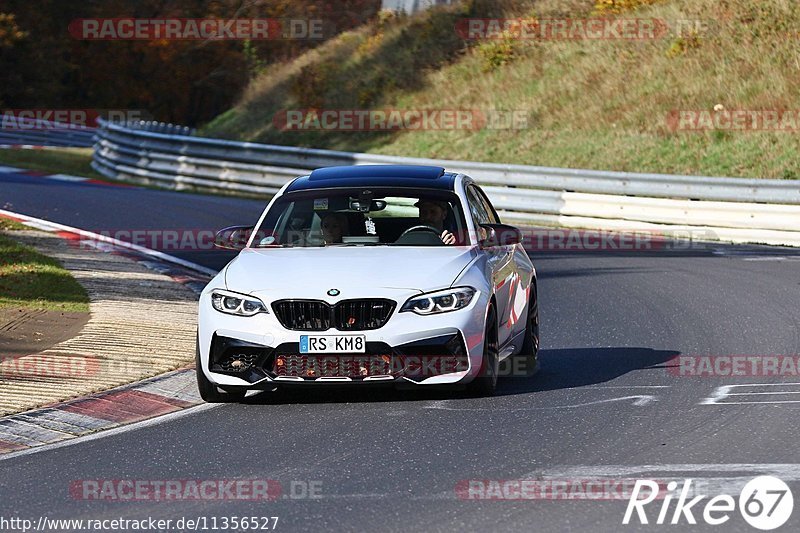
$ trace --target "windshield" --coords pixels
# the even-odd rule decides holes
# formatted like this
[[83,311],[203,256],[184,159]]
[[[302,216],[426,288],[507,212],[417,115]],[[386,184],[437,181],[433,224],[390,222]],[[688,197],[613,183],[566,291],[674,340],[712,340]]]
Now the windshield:
[[360,189],[346,190],[321,189],[286,195],[273,205],[258,230],[253,243],[253,247],[385,246],[445,246],[441,235],[446,232],[455,236],[455,244],[464,244],[459,236],[466,236],[464,218],[457,195],[440,191]]

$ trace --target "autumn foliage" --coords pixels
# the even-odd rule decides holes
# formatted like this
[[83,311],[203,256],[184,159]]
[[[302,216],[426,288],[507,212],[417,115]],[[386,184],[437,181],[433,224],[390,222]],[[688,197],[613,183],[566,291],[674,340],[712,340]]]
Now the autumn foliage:
[[[255,0],[246,2],[241,0],[41,0],[34,3],[27,0],[5,0],[0,7],[0,105],[5,109],[137,109],[153,119],[191,125],[201,124],[230,107],[251,78],[276,64],[288,61],[342,31],[354,28],[373,18],[379,10],[381,0]],[[234,19],[239,18],[320,19],[324,21],[324,39],[226,40],[209,41],[147,40],[114,40],[92,41],[76,39],[68,30],[71,21],[88,18],[197,18]]]

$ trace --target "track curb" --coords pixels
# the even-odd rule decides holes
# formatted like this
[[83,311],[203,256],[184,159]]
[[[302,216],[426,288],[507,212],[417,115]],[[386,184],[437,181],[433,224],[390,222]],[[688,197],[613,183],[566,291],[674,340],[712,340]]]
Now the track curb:
[[0,456],[72,439],[179,411],[203,403],[197,392],[194,369],[189,367],[105,391],[0,418]]
[[[99,392],[51,404],[0,418],[0,456],[60,442],[176,412],[202,403],[197,391],[193,364],[182,368]],[[199,294],[214,271],[166,254],[83,230],[0,209],[0,217],[11,219],[33,228],[53,233],[66,240],[78,240],[102,252],[122,256],[150,270],[167,276],[176,282]]]

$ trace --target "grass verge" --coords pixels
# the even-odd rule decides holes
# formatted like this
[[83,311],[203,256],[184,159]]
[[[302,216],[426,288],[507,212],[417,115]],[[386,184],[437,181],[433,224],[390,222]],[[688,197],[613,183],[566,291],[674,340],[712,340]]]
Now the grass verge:
[[[58,261],[16,241],[6,233],[0,232],[0,308],[27,308],[64,311],[89,312],[89,299],[85,290]],[[25,226],[7,219],[0,218],[0,228],[3,232],[26,228]]]
[[[799,125],[789,122],[787,128],[743,129],[682,127],[673,120],[682,112],[703,113],[762,112],[797,110],[800,4],[792,0],[469,0],[456,8],[432,10],[413,17],[383,17],[372,24],[340,36],[291,63],[273,68],[250,84],[237,105],[201,129],[202,134],[242,140],[384,154],[579,168],[720,176],[793,179],[800,177],[798,150]],[[517,129],[500,128],[380,131],[329,131],[316,127],[291,132],[281,128],[280,116],[288,111],[309,109],[494,110],[525,113],[527,124]],[[505,38],[479,42],[456,39],[456,25],[468,18],[505,16],[539,20],[636,19],[660,21],[667,30],[649,39],[529,39]]]
[[4,217],[0,217],[0,231],[15,231],[31,229],[21,223]]
[[105,177],[93,170],[90,165],[92,158],[92,148],[60,148],[26,149],[10,148],[12,149],[0,149],[0,164],[44,172],[51,174],[65,174],[79,176],[108,181]]

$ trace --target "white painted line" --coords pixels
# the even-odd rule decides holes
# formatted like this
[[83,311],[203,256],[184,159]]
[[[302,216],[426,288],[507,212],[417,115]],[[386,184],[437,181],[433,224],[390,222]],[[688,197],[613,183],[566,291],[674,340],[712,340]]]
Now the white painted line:
[[766,405],[773,404],[779,404],[800,403],[800,400],[779,400],[738,402],[723,401],[732,396],[745,396],[763,394],[792,394],[795,392],[789,391],[772,391],[760,393],[751,391],[743,392],[733,392],[731,391],[745,387],[770,387],[793,386],[800,386],[800,383],[793,382],[777,383],[745,384],[720,386],[713,390],[711,396],[702,400],[698,405],[755,405],[762,404]]
[[[635,400],[631,403],[635,406],[645,406],[657,401],[657,397],[652,395],[632,395],[623,397],[604,399],[582,403],[541,407],[517,408],[505,408],[500,410],[507,412],[532,411],[562,409],[576,408],[614,402]],[[488,411],[497,412],[498,408],[474,408],[466,407],[462,408],[450,407],[448,404],[457,400],[434,400],[422,408],[426,409],[469,412],[476,411]]]
[[[698,495],[713,496],[724,494],[738,495],[747,482],[760,475],[773,475],[787,482],[800,482],[800,464],[665,464],[663,465],[609,465],[587,466],[559,466],[535,471],[519,476],[503,476],[502,480],[531,480],[541,483],[551,481],[583,483],[590,480],[608,480],[614,482],[622,480],[651,479],[662,484],[675,481],[681,484],[687,479],[692,479],[690,497]],[[451,500],[459,499],[455,489],[432,494],[400,492],[374,493],[323,493],[319,499],[372,499]],[[584,504],[607,501],[603,499],[582,498],[570,500]],[[516,502],[533,502],[543,500],[539,498],[526,499],[519,498]],[[623,500],[627,501],[629,496],[624,496]],[[560,500],[557,496],[552,501]]]
[[23,169],[15,167],[7,166],[0,166],[0,173],[13,173],[18,172],[23,170]]
[[518,478],[543,480],[550,479],[565,480],[609,478],[613,480],[626,479],[650,479],[662,482],[676,481],[680,483],[687,479],[692,479],[693,485],[692,495],[701,494],[707,495],[730,494],[738,494],[747,482],[760,475],[773,475],[787,482],[800,482],[800,464],[792,463],[760,464],[739,464],[677,464],[570,466],[555,467],[531,472]]
[[90,178],[69,175],[61,174],[54,174],[50,175],[42,176],[45,178],[68,182],[81,182],[90,180],[88,179]]
[[634,406],[644,406],[657,401],[656,396],[650,395],[632,395],[623,397],[606,399],[569,405],[557,406],[553,406],[543,409],[552,409],[571,408],[582,407],[620,401],[634,400],[633,403]]
[[49,231],[63,231],[77,234],[95,241],[109,243],[119,247],[133,250],[143,254],[193,270],[210,276],[214,276],[219,272],[195,263],[138,245],[95,233],[33,217],[15,212],[0,209],[0,214],[24,220],[30,226]]
[[719,400],[724,399],[727,395],[729,391],[732,386],[722,386],[715,388],[710,397],[706,398],[700,402],[700,405],[712,405],[717,404]]
[[178,411],[116,428],[106,430],[102,430],[91,434],[33,447],[27,449],[0,455],[0,462],[19,457],[79,444],[149,427],[172,421],[180,418],[209,410],[225,405],[226,404],[202,404],[197,406],[191,407]]
[[772,383],[752,384],[747,384],[727,385],[726,387],[733,389],[740,389],[746,387],[780,387],[784,386],[791,387],[800,387],[800,383],[796,382],[776,382]]
[[689,474],[722,473],[733,473],[745,475],[754,474],[772,474],[790,480],[800,480],[800,463],[745,463],[717,464],[702,463],[698,464],[663,464],[629,465],[564,466],[549,468],[532,472],[528,475],[553,477],[557,476],[588,477],[606,477],[631,476],[644,474],[649,475],[655,475],[659,473],[684,473]]
[[770,392],[755,392],[733,393],[729,393],[728,396],[741,396],[760,395],[764,395],[787,394],[800,394],[800,391],[772,391]]
[[659,385],[621,385],[619,386],[597,386],[592,388],[597,389],[625,389],[646,388],[660,388],[662,389],[671,388],[671,386]]
[[720,401],[713,404],[716,405],[766,405],[785,404],[789,404],[800,403],[800,400],[775,400],[773,401]]

